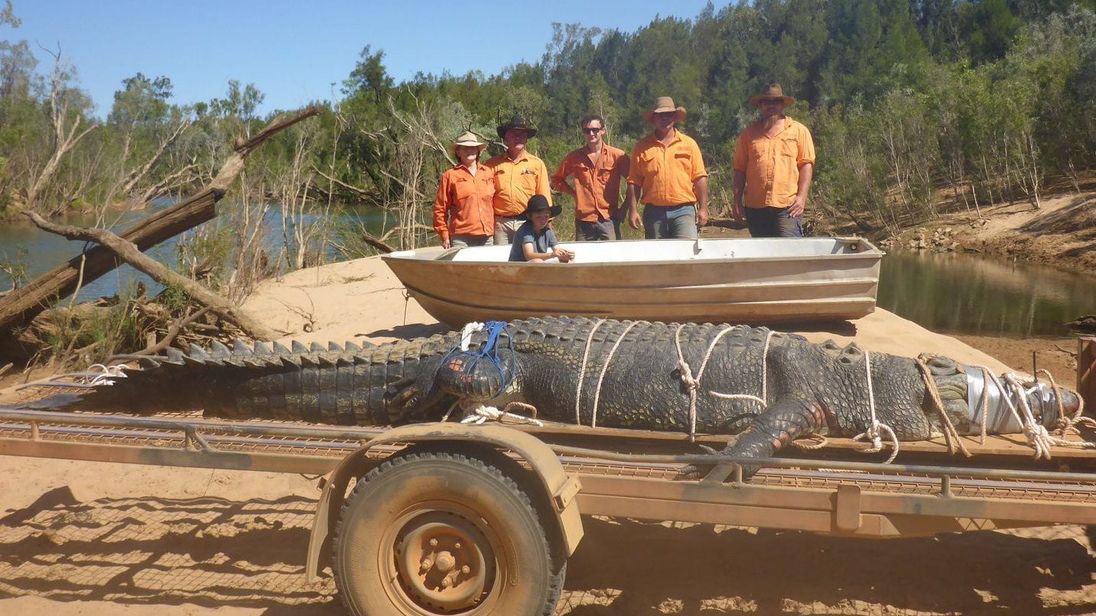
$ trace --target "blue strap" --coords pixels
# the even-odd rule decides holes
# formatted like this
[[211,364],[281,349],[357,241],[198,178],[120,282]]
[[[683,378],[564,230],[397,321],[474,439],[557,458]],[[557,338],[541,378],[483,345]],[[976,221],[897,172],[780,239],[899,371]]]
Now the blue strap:
[[[499,395],[509,387],[513,374],[513,367],[514,359],[512,353],[510,359],[509,374],[502,369],[502,360],[499,356],[499,339],[504,333],[512,350],[512,341],[507,330],[507,323],[503,321],[487,321],[484,326],[487,333],[487,338],[480,350],[473,352],[469,350],[468,355],[473,355],[473,359],[464,369],[465,374],[471,372],[481,359],[488,359],[501,376],[505,376],[505,380],[501,380],[499,389],[495,392],[495,396]],[[460,352],[459,344],[454,347],[444,356],[439,364],[439,370],[454,353]]]
[[[503,371],[498,351],[498,342],[500,335],[506,333],[506,338],[512,342],[506,330],[507,323],[503,321],[489,321],[484,324],[489,336],[467,370],[472,370],[481,358],[487,358],[501,375],[508,374]],[[506,379],[500,382],[500,386],[495,395],[502,393],[509,386],[513,365]],[[514,359],[511,354],[511,365]]]

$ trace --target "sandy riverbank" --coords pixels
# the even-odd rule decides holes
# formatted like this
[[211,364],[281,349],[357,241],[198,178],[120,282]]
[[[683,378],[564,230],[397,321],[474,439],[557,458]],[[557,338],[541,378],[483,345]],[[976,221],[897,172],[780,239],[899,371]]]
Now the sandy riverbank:
[[[184,469],[0,457],[0,614],[114,615],[151,616],[333,615],[343,613],[330,580],[308,585],[302,575],[308,527],[317,492],[314,480],[294,475]],[[609,520],[587,520],[587,537],[572,559],[559,613],[580,616],[668,614],[975,614],[1002,608],[1025,614],[1079,613],[1096,603],[1090,548],[1080,526],[878,542],[695,526],[679,528]],[[404,296],[402,288],[378,259],[366,259],[298,272],[263,285],[245,306],[269,324],[300,340],[380,340],[429,334],[444,329]],[[855,340],[868,349],[890,352],[933,351],[1005,371],[1008,365],[963,342],[930,332],[883,310],[838,332],[804,332],[814,339]],[[947,562],[948,575],[925,576]]]

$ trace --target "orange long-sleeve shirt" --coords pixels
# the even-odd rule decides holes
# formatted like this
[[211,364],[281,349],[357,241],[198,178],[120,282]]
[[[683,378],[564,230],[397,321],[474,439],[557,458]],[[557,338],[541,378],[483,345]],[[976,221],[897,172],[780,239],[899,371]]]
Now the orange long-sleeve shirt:
[[543,161],[524,150],[516,160],[512,160],[505,154],[493,158],[487,161],[486,165],[494,170],[495,190],[493,201],[494,214],[498,216],[514,217],[524,212],[531,197],[535,194],[544,195],[551,202],[548,171]]
[[439,183],[438,192],[434,205],[434,228],[444,243],[453,235],[491,236],[494,232],[494,215],[492,202],[495,192],[494,170],[483,164],[477,164],[477,173],[473,176],[469,169],[462,165],[458,165],[444,172]]
[[643,203],[658,206],[674,206],[698,201],[694,189],[694,182],[700,178],[708,176],[701,153],[696,141],[676,129],[675,136],[669,145],[663,145],[653,133],[636,143],[630,166],[628,183],[642,188],[641,199]]
[[552,186],[558,190],[570,193],[565,183],[566,177],[574,176],[574,193],[576,204],[575,220],[591,222],[601,220],[608,220],[619,205],[621,179],[628,175],[629,159],[623,150],[604,144],[599,155],[592,161],[585,147],[574,150],[565,157],[551,177]]
[[785,208],[792,204],[798,192],[799,170],[803,165],[815,163],[815,149],[810,132],[804,125],[789,118],[785,118],[783,130],[773,137],[766,137],[764,126],[759,122],[750,125],[738,138],[733,161],[734,170],[746,174],[744,206],[756,208],[768,207]]

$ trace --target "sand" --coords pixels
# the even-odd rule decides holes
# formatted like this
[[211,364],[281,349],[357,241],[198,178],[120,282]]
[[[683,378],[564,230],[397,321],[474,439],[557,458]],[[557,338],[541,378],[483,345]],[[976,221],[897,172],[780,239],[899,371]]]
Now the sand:
[[[19,614],[166,616],[331,615],[344,613],[329,579],[310,585],[302,577],[310,518],[318,492],[315,479],[297,475],[169,468],[0,456],[0,615]],[[588,519],[584,541],[572,558],[559,614],[579,616],[669,614],[979,614],[984,612],[1023,614],[1076,614],[1096,612],[1092,551],[1081,527],[1069,526],[1009,533],[989,532],[881,542],[695,525],[653,525],[621,520]],[[413,301],[406,301],[401,286],[378,259],[365,259],[301,271],[264,284],[244,306],[272,326],[299,340],[383,340],[445,331]],[[880,311],[838,332],[803,332],[812,339],[855,340],[869,350],[897,353],[936,352],[1003,371],[1007,365],[957,340],[935,334],[887,312]]]

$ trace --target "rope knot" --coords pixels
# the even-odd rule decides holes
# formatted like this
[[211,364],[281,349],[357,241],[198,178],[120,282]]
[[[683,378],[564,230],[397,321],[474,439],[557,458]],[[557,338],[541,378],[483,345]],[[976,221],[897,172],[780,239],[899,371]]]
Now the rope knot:
[[678,366],[681,376],[681,380],[686,389],[691,392],[697,390],[699,387],[699,382],[693,375],[689,364],[682,359],[679,359]]

